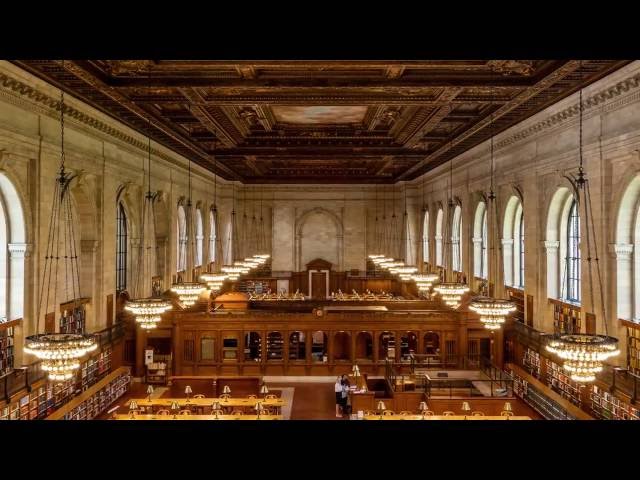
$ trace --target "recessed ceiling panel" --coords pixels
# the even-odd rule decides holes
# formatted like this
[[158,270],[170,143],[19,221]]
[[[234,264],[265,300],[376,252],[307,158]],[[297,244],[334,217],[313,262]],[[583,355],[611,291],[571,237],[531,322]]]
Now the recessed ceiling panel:
[[367,109],[367,106],[273,106],[273,112],[276,120],[281,123],[296,124],[333,124],[356,123],[362,123]]

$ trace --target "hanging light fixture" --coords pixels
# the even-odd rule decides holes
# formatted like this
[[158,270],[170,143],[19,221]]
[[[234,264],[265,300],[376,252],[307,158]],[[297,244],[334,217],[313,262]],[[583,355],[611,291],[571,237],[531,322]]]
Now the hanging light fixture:
[[[37,320],[41,317],[41,309],[44,300],[45,316],[51,302],[55,310],[58,299],[57,293],[59,262],[64,261],[65,283],[65,292],[69,295],[69,276],[71,276],[73,298],[75,303],[80,295],[80,281],[74,230],[74,222],[69,189],[70,182],[75,176],[68,173],[65,169],[64,134],[64,92],[61,91],[60,112],[61,142],[61,156],[60,167],[55,185],[44,271],[43,279],[37,311]],[[97,349],[95,336],[88,334],[44,333],[30,336],[25,339],[24,352],[35,356],[41,360],[41,368],[48,373],[49,381],[62,382],[71,379],[80,366],[80,358]],[[59,250],[60,245],[64,245],[64,251],[61,256]],[[53,297],[50,303],[50,296],[53,288]],[[61,235],[61,222],[64,222]],[[45,277],[48,283],[45,290]]]
[[[470,290],[466,284],[452,280],[439,283],[434,289],[441,297],[445,304],[454,309],[460,308],[462,296]],[[451,261],[448,260],[449,256],[445,254],[445,260],[447,267],[445,275],[453,276],[452,263],[454,251],[452,239],[452,218],[455,204],[454,203],[452,189],[453,170],[452,163],[453,157],[450,158],[450,180],[449,185],[450,189],[449,196],[449,217],[445,228],[448,228],[450,234],[447,238],[451,237],[448,244],[452,245],[451,252]]]
[[[497,330],[505,323],[507,315],[516,310],[515,303],[508,300],[484,296],[478,296],[473,298],[468,308],[480,315],[480,320],[484,325],[486,329],[493,330]],[[490,188],[488,196],[488,218],[495,218],[495,222],[491,222],[492,227],[491,232],[492,256],[492,260],[495,260],[495,267],[489,275],[495,279],[498,271],[498,256],[496,255],[494,246],[497,241],[494,234],[497,229],[497,216],[495,200],[496,196],[494,190],[494,145],[493,122],[493,111],[490,118]],[[493,285],[497,285],[496,280]]]
[[[179,301],[183,308],[189,308],[195,304],[205,288],[199,281],[181,281],[173,284],[170,290],[178,296]],[[189,236],[192,242],[192,247],[191,252],[195,251],[195,229],[192,199],[191,176],[191,161],[189,157],[188,164],[188,186],[187,215],[187,224],[189,232]],[[190,275],[193,276],[193,270]]]
[[[564,334],[560,332],[550,336],[546,346],[546,350],[555,354],[564,361],[563,366],[573,380],[582,383],[592,382],[596,380],[596,374],[602,371],[604,361],[621,353],[618,347],[618,339],[608,335],[608,326],[602,281],[600,268],[589,184],[584,171],[583,164],[582,138],[583,132],[583,104],[581,87],[579,94],[579,167],[577,177],[573,179],[578,197],[576,201],[578,205],[584,203],[584,213],[586,222],[586,238],[589,284],[591,291],[590,299],[591,303],[591,312],[595,311],[595,306],[593,286],[591,239],[592,234],[597,276],[605,334]],[[584,200],[580,202],[580,191],[584,192]],[[569,268],[568,260],[565,267]],[[582,70],[582,61],[579,66]]]
[[[218,272],[213,272],[209,271],[200,275],[199,279],[207,285],[207,289],[211,292],[215,292],[221,289],[228,275]],[[217,253],[217,242],[218,232],[217,223],[218,219],[217,210],[217,173],[216,175],[217,167],[217,158],[215,154],[213,155],[214,165],[213,171],[214,173],[214,192],[213,215],[213,219],[216,224],[216,238],[213,245],[214,253],[214,260],[216,264],[218,264]],[[213,144],[214,153],[216,150],[217,134]]]
[[248,273],[250,269],[242,265],[238,264],[243,262],[234,261],[238,252],[235,246],[238,241],[238,232],[236,219],[235,202],[235,185],[232,185],[232,194],[233,198],[232,201],[231,222],[227,244],[228,257],[231,263],[223,266],[220,271],[227,275],[228,279],[232,281],[237,281],[242,274]]
[[[161,315],[172,308],[171,302],[162,298],[144,295],[152,285],[142,286],[147,268],[151,272],[155,265],[151,258],[148,258],[147,253],[151,248],[145,246],[145,241],[150,241],[150,236],[145,238],[145,227],[155,225],[155,218],[153,210],[153,202],[156,196],[151,190],[151,140],[150,136],[151,120],[149,115],[148,120],[148,166],[147,170],[148,178],[148,189],[143,200],[143,205],[141,233],[141,249],[138,258],[138,267],[134,286],[136,297],[125,302],[125,309],[134,315],[136,323],[142,328],[147,330],[156,328],[161,319]],[[143,175],[144,173],[144,161],[143,163]]]

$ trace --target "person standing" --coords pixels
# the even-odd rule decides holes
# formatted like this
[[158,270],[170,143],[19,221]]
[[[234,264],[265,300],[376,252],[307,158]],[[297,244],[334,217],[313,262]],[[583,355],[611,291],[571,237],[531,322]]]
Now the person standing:
[[336,382],[334,386],[336,406],[336,417],[338,418],[342,417],[342,408],[343,400],[342,402],[343,385],[342,378],[337,376]]
[[350,413],[348,405],[349,401],[349,391],[350,383],[348,379],[345,375],[342,375],[342,411],[343,415],[347,415]]

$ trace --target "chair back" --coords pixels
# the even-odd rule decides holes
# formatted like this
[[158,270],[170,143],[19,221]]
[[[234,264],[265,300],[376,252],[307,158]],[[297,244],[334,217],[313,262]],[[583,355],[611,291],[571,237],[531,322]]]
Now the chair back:
[[222,399],[227,399],[231,398],[230,395],[231,394],[221,394],[219,398]]
[[473,416],[485,416],[485,414],[483,412],[479,411],[474,411],[470,414]]
[[444,411],[443,414],[445,416],[454,416],[456,415],[455,412],[451,411]]
[[366,410],[362,413],[366,416],[371,416],[376,415],[376,411]]
[[251,394],[250,396],[249,394],[247,398],[252,399],[256,399],[258,398],[257,395]]
[[399,412],[399,415],[403,416],[412,415],[413,415],[413,413],[409,411],[403,411]]
[[158,415],[170,415],[170,411],[165,409],[162,409],[157,412]]
[[427,411],[424,411],[424,416],[435,416],[435,412],[429,410],[425,410]]
[[390,410],[384,410],[383,413],[383,415],[387,416],[391,415],[395,415],[395,412]]
[[181,415],[190,415],[192,414],[190,410],[182,410],[178,413]]
[[278,397],[276,395],[272,394],[267,394],[269,395],[266,395],[265,399],[268,400],[273,399],[277,399]]
[[197,394],[193,396],[194,399],[201,398],[205,398],[205,395],[203,394]]
[[240,409],[234,409],[233,411],[232,409],[231,415],[244,415],[244,411]]
[[511,411],[502,411],[500,415],[503,416],[509,417],[510,416],[514,416],[513,412]]

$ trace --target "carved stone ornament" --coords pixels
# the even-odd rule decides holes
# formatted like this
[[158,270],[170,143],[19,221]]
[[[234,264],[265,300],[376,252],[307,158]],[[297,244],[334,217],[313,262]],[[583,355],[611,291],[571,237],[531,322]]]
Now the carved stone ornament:
[[488,67],[495,72],[505,75],[517,74],[525,76],[530,76],[533,72],[533,65],[531,61],[525,60],[490,60],[487,64]]
[[133,73],[134,74],[147,73],[153,65],[153,61],[149,60],[108,60],[107,62],[111,70],[111,74],[116,75]]

